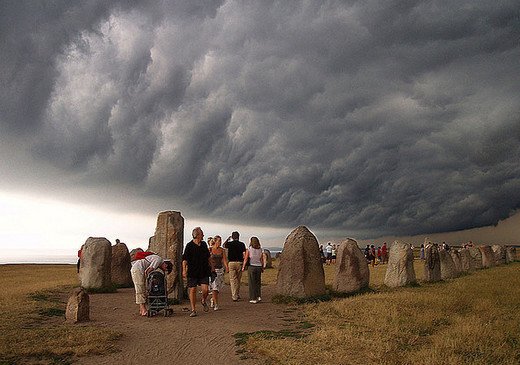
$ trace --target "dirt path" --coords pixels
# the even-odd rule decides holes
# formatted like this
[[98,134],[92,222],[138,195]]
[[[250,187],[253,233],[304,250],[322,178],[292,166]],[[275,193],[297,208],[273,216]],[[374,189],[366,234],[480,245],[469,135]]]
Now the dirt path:
[[[143,364],[147,363],[170,364],[238,364],[245,365],[266,363],[259,359],[250,357],[241,360],[241,355],[236,353],[234,334],[240,332],[252,332],[262,330],[278,330],[287,329],[289,311],[285,311],[286,306],[271,303],[273,286],[262,286],[262,302],[258,304],[250,304],[247,299],[236,302],[231,301],[230,287],[225,285],[221,297],[220,310],[205,313],[199,303],[197,308],[198,316],[190,319],[189,314],[181,309],[189,307],[189,303],[172,306],[174,313],[171,317],[158,316],[149,318],[139,316],[133,289],[121,289],[115,294],[96,294],[90,296],[91,318],[96,325],[109,327],[124,334],[117,346],[122,350],[116,353],[102,356],[82,357],[77,360],[77,364]],[[242,298],[247,297],[247,286],[241,289]]]

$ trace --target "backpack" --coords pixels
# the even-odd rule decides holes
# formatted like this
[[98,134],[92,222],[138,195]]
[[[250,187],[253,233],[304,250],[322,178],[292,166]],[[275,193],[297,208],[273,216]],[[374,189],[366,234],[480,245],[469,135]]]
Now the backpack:
[[154,252],[146,251],[142,252],[137,252],[135,255],[135,260],[140,260],[146,258],[147,256],[155,254]]

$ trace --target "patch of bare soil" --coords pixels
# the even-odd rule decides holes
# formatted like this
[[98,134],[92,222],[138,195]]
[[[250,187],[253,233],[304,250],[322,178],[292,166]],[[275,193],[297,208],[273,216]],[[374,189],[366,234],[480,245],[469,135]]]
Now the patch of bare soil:
[[238,364],[245,365],[266,363],[253,355],[240,353],[240,349],[236,347],[234,334],[242,332],[271,331],[287,330],[288,317],[293,312],[285,310],[288,306],[271,303],[274,285],[262,286],[262,303],[250,304],[247,299],[247,286],[241,288],[242,299],[236,303],[231,300],[230,286],[225,285],[220,297],[220,310],[204,312],[200,303],[201,294],[198,294],[197,317],[189,317],[189,302],[171,306],[175,313],[169,317],[163,317],[162,312],[157,316],[150,318],[139,316],[133,289],[119,289],[117,293],[90,295],[90,318],[96,325],[109,327],[124,334],[117,344],[122,351],[102,356],[83,357],[76,359],[78,364],[92,365],[113,364],[143,364],[147,363],[170,364]]

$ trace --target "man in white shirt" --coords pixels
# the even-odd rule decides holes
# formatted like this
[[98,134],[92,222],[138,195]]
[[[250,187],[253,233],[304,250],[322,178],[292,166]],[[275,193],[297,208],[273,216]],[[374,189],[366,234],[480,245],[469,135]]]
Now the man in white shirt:
[[151,254],[142,259],[137,260],[132,263],[131,273],[132,279],[134,283],[136,295],[136,302],[139,306],[141,316],[147,316],[146,301],[146,278],[149,273],[159,268],[168,273],[172,272],[173,264],[169,261],[164,261],[159,255]]
[[332,254],[333,248],[330,242],[328,242],[326,248],[325,247],[326,257],[326,264],[329,265],[330,265],[332,258]]

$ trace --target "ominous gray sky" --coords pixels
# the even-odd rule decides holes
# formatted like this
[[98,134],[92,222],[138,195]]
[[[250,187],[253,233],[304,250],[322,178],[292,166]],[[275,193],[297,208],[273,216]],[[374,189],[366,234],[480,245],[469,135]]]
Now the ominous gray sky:
[[456,230],[498,223],[520,207],[520,5],[518,1],[196,1],[5,1],[0,2],[0,162],[1,188],[46,193],[144,211],[178,209],[199,219],[276,227],[292,227],[301,225],[370,237]]

